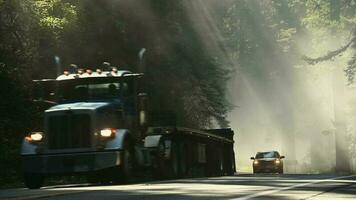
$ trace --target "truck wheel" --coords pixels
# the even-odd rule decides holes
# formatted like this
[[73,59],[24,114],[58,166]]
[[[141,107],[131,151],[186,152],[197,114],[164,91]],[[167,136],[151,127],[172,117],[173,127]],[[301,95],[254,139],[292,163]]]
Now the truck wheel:
[[178,178],[179,174],[179,167],[178,146],[174,143],[172,142],[171,146],[169,159],[166,160],[164,153],[165,145],[164,141],[161,141],[159,145],[158,152],[156,160],[157,165],[154,169],[154,176],[158,179],[171,179]]
[[133,168],[134,165],[133,160],[133,156],[132,152],[128,143],[127,142],[124,146],[124,148],[120,155],[121,155],[120,160],[120,165],[109,170],[108,177],[110,179],[115,183],[127,183],[131,181]]
[[179,176],[179,171],[180,167],[179,164],[180,166],[178,151],[179,149],[177,145],[178,144],[172,143],[171,156],[170,165],[171,163],[171,172],[172,178],[178,178]]
[[38,188],[42,187],[44,180],[44,176],[40,174],[32,173],[25,173],[24,176],[24,183],[27,188],[32,189],[40,189]]
[[133,160],[133,156],[132,151],[131,151],[127,148],[125,148],[122,154],[123,158],[122,161],[121,170],[122,178],[125,183],[130,181],[131,177],[132,177],[132,173],[134,165]]
[[155,164],[152,169],[153,174],[154,178],[159,180],[163,179],[167,179],[171,177],[170,160],[171,159],[167,160],[166,155],[166,146],[164,140],[160,140],[157,150],[157,155],[156,153],[154,164],[155,162]]

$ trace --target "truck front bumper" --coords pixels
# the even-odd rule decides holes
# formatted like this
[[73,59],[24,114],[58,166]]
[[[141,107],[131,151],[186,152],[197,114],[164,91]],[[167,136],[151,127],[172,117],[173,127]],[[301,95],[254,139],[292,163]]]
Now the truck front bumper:
[[96,171],[121,165],[121,151],[104,151],[102,152],[90,152],[76,153],[54,154],[32,155],[22,155],[24,170],[25,173],[55,174],[62,174],[83,173]]

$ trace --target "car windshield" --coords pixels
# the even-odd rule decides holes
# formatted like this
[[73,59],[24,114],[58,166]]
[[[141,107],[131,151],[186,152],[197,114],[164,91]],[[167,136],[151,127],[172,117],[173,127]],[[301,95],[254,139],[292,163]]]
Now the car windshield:
[[257,153],[256,155],[256,159],[269,158],[278,158],[279,156],[280,155],[276,152],[260,152],[262,153]]

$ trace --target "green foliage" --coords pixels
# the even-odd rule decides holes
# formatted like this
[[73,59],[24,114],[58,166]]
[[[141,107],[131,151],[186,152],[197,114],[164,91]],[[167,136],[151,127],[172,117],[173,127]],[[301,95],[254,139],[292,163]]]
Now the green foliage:
[[297,31],[296,28],[288,28],[286,29],[280,29],[277,41],[280,45],[284,52],[288,52],[295,41],[293,41],[295,35]]
[[31,107],[27,99],[26,91],[19,84],[19,80],[20,78],[17,70],[2,63],[0,63],[0,95],[2,100],[0,102],[0,143],[3,145],[0,145],[0,159],[1,163],[0,172],[0,183],[5,184],[10,184],[19,180],[21,180],[21,165],[19,153],[20,144],[23,137],[31,125]]
[[57,0],[36,0],[34,3],[34,9],[38,18],[38,22],[43,31],[47,31],[51,33],[58,41],[61,35],[65,31],[72,28],[72,26],[76,26],[77,20],[77,14],[76,7],[69,3],[63,3],[63,1]]
[[322,1],[312,0],[307,0],[304,7],[300,8],[306,10],[306,16],[301,19],[302,23],[309,31],[313,39],[313,43],[311,46],[314,50],[316,58],[305,57],[306,61],[311,64],[316,64],[323,61],[329,61],[348,53],[349,49],[353,49],[353,56],[349,56],[345,69],[345,72],[350,85],[353,83],[355,71],[355,60],[356,54],[354,45],[356,36],[355,28],[356,26],[356,4],[354,0],[349,1],[339,0]]
[[327,28],[331,26],[335,26],[337,24],[331,20],[330,15],[330,1],[310,0],[305,1],[306,17],[301,20],[303,24],[305,24],[307,28]]

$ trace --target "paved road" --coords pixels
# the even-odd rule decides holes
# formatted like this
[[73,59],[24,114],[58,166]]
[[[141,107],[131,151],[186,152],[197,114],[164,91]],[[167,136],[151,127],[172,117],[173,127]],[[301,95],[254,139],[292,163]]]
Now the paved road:
[[113,199],[128,200],[178,200],[182,199],[201,200],[235,200],[258,199],[279,199],[283,200],[306,199],[310,200],[323,199],[337,200],[338,199],[356,199],[356,175],[352,176],[305,175],[260,175],[256,176],[252,175],[238,175],[234,176],[211,178],[187,179],[126,185],[102,185],[98,186],[88,185],[72,185],[47,187],[39,190],[18,189],[0,190],[0,199],[21,200],[29,199],[54,200],[60,199],[69,200],[109,200]]

